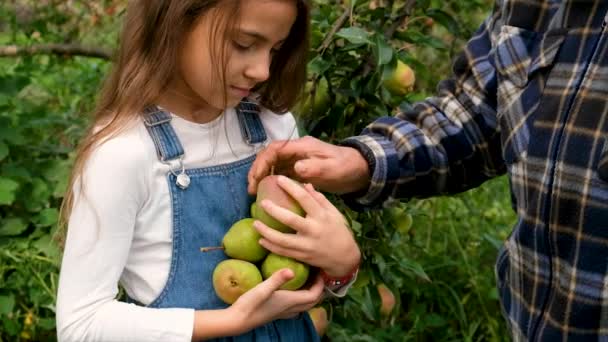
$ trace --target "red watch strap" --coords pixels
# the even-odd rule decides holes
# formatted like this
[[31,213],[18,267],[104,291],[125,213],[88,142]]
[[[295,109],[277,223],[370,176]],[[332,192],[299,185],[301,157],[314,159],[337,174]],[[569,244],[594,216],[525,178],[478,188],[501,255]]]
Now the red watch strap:
[[359,262],[351,271],[344,276],[340,277],[333,277],[329,275],[322,269],[320,270],[320,274],[326,286],[331,288],[345,285],[346,284],[351,281],[358,271],[360,266]]

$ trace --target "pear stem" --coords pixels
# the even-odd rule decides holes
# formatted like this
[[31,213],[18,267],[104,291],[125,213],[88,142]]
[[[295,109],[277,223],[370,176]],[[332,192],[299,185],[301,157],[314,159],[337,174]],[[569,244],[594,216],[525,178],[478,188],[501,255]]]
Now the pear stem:
[[207,252],[217,250],[223,250],[226,248],[218,246],[216,247],[201,247],[200,250],[202,252]]

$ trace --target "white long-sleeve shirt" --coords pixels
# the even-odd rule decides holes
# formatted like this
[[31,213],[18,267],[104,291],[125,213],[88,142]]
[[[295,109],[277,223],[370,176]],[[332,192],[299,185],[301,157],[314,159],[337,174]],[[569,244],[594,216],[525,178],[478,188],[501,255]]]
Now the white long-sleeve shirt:
[[[118,283],[122,284],[130,297],[144,304],[149,304],[159,295],[168,277],[172,251],[172,229],[170,195],[165,177],[170,167],[158,161],[153,143],[143,123],[139,122],[94,150],[87,163],[83,176],[84,192],[76,186],[75,191],[76,200],[69,220],[67,237],[60,275],[57,304],[57,330],[59,341],[191,341],[194,319],[194,309],[163,309],[142,307],[117,301]],[[174,116],[172,124],[185,151],[184,164],[186,168],[197,168],[227,163],[242,159],[254,153],[253,149],[243,141],[235,111],[227,110],[225,115],[207,124],[197,124]],[[260,116],[270,140],[295,138],[298,134],[292,114],[279,115],[263,110]]]

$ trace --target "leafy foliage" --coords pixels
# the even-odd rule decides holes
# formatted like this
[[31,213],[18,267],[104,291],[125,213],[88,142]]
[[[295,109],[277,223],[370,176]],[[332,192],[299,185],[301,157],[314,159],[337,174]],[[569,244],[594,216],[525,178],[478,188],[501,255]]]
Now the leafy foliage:
[[[487,183],[480,188],[457,196],[389,204],[386,209],[361,213],[350,210],[337,198],[333,198],[348,218],[364,254],[364,263],[357,282],[346,298],[325,302],[332,320],[326,339],[338,341],[395,341],[505,340],[506,332],[499,310],[492,269],[497,249],[508,233],[514,218],[510,205],[506,180],[502,178]],[[0,341],[42,341],[55,339],[55,302],[61,247],[55,236],[58,210],[65,187],[74,149],[88,122],[85,114],[90,110],[100,83],[109,66],[106,60],[58,54],[26,55],[0,57]],[[315,99],[316,105],[301,106],[295,110],[303,132],[333,142],[357,133],[374,118],[392,113],[431,94],[437,81],[449,73],[450,59],[489,11],[490,0],[346,1],[314,0],[313,45],[309,62],[310,81],[307,96]],[[126,0],[77,1],[57,0],[16,0],[0,3],[0,46],[28,46],[45,43],[75,43],[113,48]],[[394,96],[381,83],[395,68],[398,59],[415,69],[417,81],[414,91],[404,97]],[[380,314],[379,284],[385,284],[395,295],[397,306],[387,315]]]

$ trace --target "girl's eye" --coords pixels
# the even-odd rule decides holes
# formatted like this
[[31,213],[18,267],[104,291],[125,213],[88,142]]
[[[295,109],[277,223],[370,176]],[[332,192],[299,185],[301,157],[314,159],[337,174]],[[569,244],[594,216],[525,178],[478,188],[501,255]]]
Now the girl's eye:
[[254,44],[248,44],[250,45],[240,43],[235,41],[234,40],[234,44],[237,49],[245,51],[246,50],[250,49],[253,45]]

